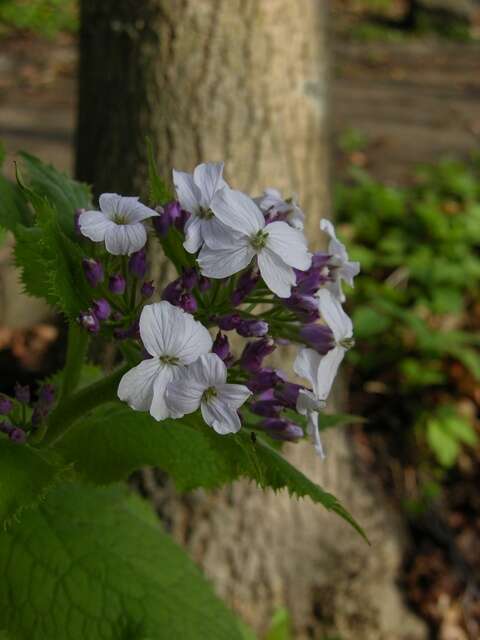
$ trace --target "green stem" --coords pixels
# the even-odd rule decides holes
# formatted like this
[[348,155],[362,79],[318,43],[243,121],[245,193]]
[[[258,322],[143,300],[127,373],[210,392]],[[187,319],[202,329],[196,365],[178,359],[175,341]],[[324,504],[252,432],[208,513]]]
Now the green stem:
[[129,370],[130,365],[126,364],[108,376],[97,382],[82,389],[72,396],[60,403],[52,412],[48,420],[48,428],[45,436],[42,442],[42,446],[52,446],[69,430],[73,423],[84,415],[89,411],[103,404],[113,401],[117,398],[117,391],[120,380],[125,373]]
[[67,348],[66,362],[63,375],[63,379],[59,399],[61,400],[71,395],[75,390],[80,380],[82,367],[85,361],[89,338],[88,333],[81,327],[72,321],[69,326]]

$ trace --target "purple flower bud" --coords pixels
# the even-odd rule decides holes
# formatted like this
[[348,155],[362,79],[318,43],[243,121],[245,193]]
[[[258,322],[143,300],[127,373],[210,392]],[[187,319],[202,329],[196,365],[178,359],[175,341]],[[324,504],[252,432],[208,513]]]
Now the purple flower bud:
[[264,417],[275,418],[279,418],[279,410],[278,403],[274,400],[258,400],[250,403],[250,410],[256,414]]
[[94,334],[99,332],[100,328],[100,323],[98,319],[90,308],[87,312],[81,312],[78,317],[78,321],[80,325],[90,333]]
[[109,279],[108,287],[110,291],[114,294],[121,295],[125,292],[126,286],[126,282],[124,277],[120,274],[113,274]]
[[155,287],[153,281],[148,281],[144,282],[140,290],[142,297],[146,298],[150,298],[154,293],[155,291]]
[[200,292],[204,293],[205,292],[211,288],[212,284],[210,279],[204,276],[200,276],[199,278],[198,287],[200,291]]
[[250,379],[246,383],[246,385],[252,392],[257,393],[269,389],[279,382],[283,381],[283,377],[278,370],[267,368],[263,368],[253,374]]
[[13,408],[13,404],[11,400],[5,396],[4,395],[0,395],[0,415],[8,415],[12,409]]
[[217,319],[217,323],[220,329],[226,331],[230,330],[235,329],[239,326],[242,321],[242,317],[238,314],[234,313],[233,314],[229,314],[221,317]]
[[197,302],[195,298],[192,294],[187,293],[182,295],[180,301],[179,305],[182,309],[188,313],[193,314],[197,311],[198,307]]
[[288,408],[295,409],[298,397],[300,390],[305,388],[301,385],[289,382],[284,382],[278,385],[277,385],[274,391],[274,396],[277,402]]
[[214,353],[223,361],[227,360],[230,356],[230,349],[228,337],[219,331],[216,337],[212,347],[212,352]]
[[45,384],[40,388],[39,395],[39,402],[44,406],[50,407],[54,403],[55,397],[55,387],[51,384]]
[[181,277],[182,285],[185,291],[190,291],[197,285],[198,281],[198,274],[194,268],[190,268],[185,270]]
[[104,272],[102,264],[98,261],[90,258],[85,258],[82,262],[83,271],[87,280],[91,287],[95,288],[99,283],[103,282],[104,278]]
[[274,439],[282,441],[296,441],[304,436],[302,428],[292,422],[279,418],[267,418],[261,422],[261,427]]
[[139,338],[139,323],[137,319],[130,327],[124,328],[116,328],[113,333],[115,338],[119,340],[123,340],[133,338]]
[[233,293],[231,299],[233,306],[236,306],[242,302],[254,289],[259,279],[260,275],[258,269],[252,268],[243,273],[239,279],[236,288]]
[[82,236],[82,235],[79,223],[79,218],[82,213],[86,210],[82,208],[77,208],[74,214],[74,230],[76,235],[78,236]]
[[17,444],[21,444],[25,443],[27,437],[25,432],[23,429],[19,428],[15,428],[10,432],[9,437],[11,441]]
[[164,237],[168,232],[171,226],[175,224],[182,219],[182,210],[179,203],[175,201],[171,201],[173,202],[167,203],[163,208],[158,206],[157,210],[160,214],[159,216],[153,218],[153,223],[154,227],[160,236]]
[[174,305],[178,306],[180,302],[182,295],[183,290],[180,279],[176,279],[167,285],[163,291],[162,295],[162,299],[167,301]]
[[318,300],[312,296],[302,295],[294,292],[289,298],[285,299],[285,305],[297,314],[301,320],[307,323],[313,322],[319,318]]
[[24,386],[17,383],[15,386],[14,391],[15,397],[17,401],[23,404],[30,404],[31,395],[29,386]]
[[147,258],[145,249],[142,248],[138,251],[132,254],[129,259],[129,272],[137,278],[141,279],[145,276],[147,269]]
[[335,346],[335,340],[332,331],[328,326],[319,324],[308,324],[300,328],[300,337],[309,346],[321,354],[324,355]]
[[1,421],[0,424],[0,432],[9,435],[14,428],[12,425],[4,421]]
[[32,415],[31,420],[33,428],[38,428],[43,421],[44,421],[47,416],[49,412],[47,407],[41,405],[37,405],[34,409]]
[[321,252],[316,252],[312,258],[312,264],[308,270],[302,271],[295,269],[296,279],[297,284],[294,290],[294,292],[304,295],[312,295],[323,285],[329,280],[328,265],[331,255]]
[[268,332],[269,326],[267,322],[260,320],[255,320],[241,320],[238,327],[236,329],[238,334],[244,337],[261,337],[265,336]]
[[274,351],[276,347],[274,341],[270,338],[263,338],[253,342],[249,342],[243,350],[240,360],[241,367],[247,371],[254,372],[258,371],[262,366],[263,359],[268,355]]
[[93,311],[98,320],[101,321],[105,320],[109,318],[111,314],[111,309],[110,305],[106,299],[99,299],[93,301],[92,308]]

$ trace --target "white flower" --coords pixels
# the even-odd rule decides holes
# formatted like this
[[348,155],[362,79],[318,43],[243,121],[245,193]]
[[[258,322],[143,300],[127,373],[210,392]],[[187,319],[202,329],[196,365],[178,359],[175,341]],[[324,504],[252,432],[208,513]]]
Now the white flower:
[[312,437],[317,451],[323,459],[324,455],[318,428],[318,413],[325,405],[339,367],[347,350],[353,345],[353,328],[351,320],[343,310],[338,300],[326,289],[320,289],[317,295],[318,299],[319,309],[323,319],[332,331],[335,339],[335,346],[327,354],[322,356],[312,349],[306,348],[302,349],[297,356],[294,363],[295,373],[308,380],[312,387],[312,391],[301,389],[297,402],[297,412],[308,417],[308,432]]
[[311,255],[307,250],[305,237],[302,232],[293,229],[285,222],[274,222],[266,226],[263,214],[251,198],[240,192],[226,188],[217,192],[211,204],[214,214],[224,225],[213,241],[206,243],[199,255],[198,260],[203,275],[214,278],[224,278],[240,271],[249,265],[253,258],[257,256],[258,266],[262,277],[270,289],[281,298],[289,297],[292,287],[296,281],[293,267],[302,270],[308,269],[311,263]]
[[183,371],[181,377],[170,383],[167,390],[166,401],[171,417],[180,418],[195,411],[200,407],[203,418],[218,434],[237,433],[241,427],[241,422],[237,410],[251,395],[250,389],[243,385],[227,383],[227,369],[222,360],[216,354],[210,353],[200,357]]
[[299,230],[303,230],[304,226],[305,215],[298,204],[296,195],[286,199],[282,199],[280,192],[273,188],[267,188],[261,197],[254,199],[264,213],[273,212],[280,214],[290,226]]
[[192,174],[173,170],[173,180],[179,202],[183,209],[189,211],[191,215],[185,226],[186,239],[183,247],[190,253],[196,253],[203,243],[215,238],[222,224],[215,218],[211,206],[212,200],[217,191],[228,186],[223,178],[224,163],[204,163],[197,166]]
[[140,334],[145,348],[152,358],[143,361],[123,376],[118,389],[118,397],[132,408],[139,411],[148,411],[158,421],[170,416],[165,401],[165,392],[168,384],[177,378],[185,367],[210,350],[212,346],[212,339],[207,329],[189,314],[165,301],[145,306],[140,317]]
[[345,246],[337,239],[334,226],[327,218],[320,221],[320,229],[326,233],[330,239],[327,252],[333,256],[332,263],[336,267],[333,274],[335,278],[334,282],[327,285],[328,287],[340,302],[346,301],[341,286],[341,280],[345,280],[350,286],[354,286],[353,280],[360,270],[360,263],[356,262],[350,261]]
[[140,203],[138,197],[125,197],[112,193],[103,193],[98,200],[101,211],[84,211],[79,217],[78,223],[82,234],[95,242],[104,242],[108,252],[114,255],[129,255],[143,248],[147,240],[146,230],[142,222],[148,218],[158,216],[157,212]]

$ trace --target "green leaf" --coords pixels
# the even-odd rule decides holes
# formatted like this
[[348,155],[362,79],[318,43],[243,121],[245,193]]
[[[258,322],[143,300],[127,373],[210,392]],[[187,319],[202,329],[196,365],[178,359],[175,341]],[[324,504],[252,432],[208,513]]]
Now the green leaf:
[[26,514],[23,522],[0,536],[0,624],[17,640],[172,640],[177,638],[184,640],[242,640],[236,619],[214,595],[212,589],[186,554],[161,530],[157,518],[139,497],[128,496],[124,488],[88,489],[73,485],[56,490],[39,509]]
[[451,467],[456,461],[460,448],[458,440],[451,435],[445,428],[444,423],[436,418],[433,418],[427,421],[427,429],[426,434],[428,442],[439,463],[446,468]]
[[33,507],[42,501],[50,490],[68,477],[69,469],[53,455],[34,449],[27,445],[20,445],[12,443],[3,436],[0,442],[0,528],[18,518],[24,509]]
[[72,179],[66,175],[60,172],[50,165],[45,164],[37,158],[25,152],[20,152],[21,162],[29,187],[36,195],[47,199],[56,211],[58,222],[61,230],[68,237],[75,239],[74,222],[74,215],[77,208],[91,208],[91,195],[89,187]]
[[15,249],[15,263],[21,270],[21,279],[26,292],[35,296],[45,298],[52,306],[56,306],[73,320],[82,309],[86,309],[90,302],[90,294],[83,274],[82,265],[83,254],[80,246],[67,237],[60,228],[57,213],[48,200],[29,190],[25,190],[35,209],[37,226],[33,228],[17,227],[17,245]]
[[150,199],[153,203],[162,205],[174,199],[174,197],[166,182],[161,179],[158,173],[154,154],[153,145],[150,139],[147,137],[148,168],[150,191]]
[[31,221],[31,214],[25,199],[17,185],[8,180],[4,177],[0,175],[0,226],[14,233],[18,224],[28,225]]
[[282,608],[276,611],[274,615],[268,631],[263,640],[292,640],[291,631],[291,623],[290,616],[287,610]]
[[172,476],[179,490],[187,491],[199,487],[216,488],[243,476],[256,481],[262,488],[285,489],[299,498],[306,496],[342,517],[364,536],[363,531],[333,495],[325,492],[289,463],[269,445],[261,441],[252,442],[247,428],[235,435],[221,436],[205,425],[199,414],[187,416],[181,420],[166,420],[158,423],[145,413],[137,413],[118,403],[111,403],[98,408],[69,431],[58,444],[59,449],[66,460],[74,463],[77,470],[85,479],[102,484],[117,481],[128,476],[131,471],[145,465],[158,466]]

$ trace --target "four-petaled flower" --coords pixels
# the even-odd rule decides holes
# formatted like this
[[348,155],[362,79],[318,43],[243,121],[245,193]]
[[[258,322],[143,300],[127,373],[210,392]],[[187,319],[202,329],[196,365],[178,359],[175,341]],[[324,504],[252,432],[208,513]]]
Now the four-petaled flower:
[[169,384],[167,391],[166,401],[170,414],[173,418],[180,418],[200,408],[204,420],[219,434],[237,433],[241,427],[241,422],[237,411],[251,395],[250,389],[243,385],[227,383],[227,369],[224,363],[216,354],[211,353],[199,357],[197,361],[186,368],[181,377]]
[[280,192],[274,188],[268,188],[264,190],[263,195],[255,199],[261,209],[265,214],[273,216],[288,223],[292,227],[299,230],[303,230],[304,224],[305,216],[297,201],[296,195],[286,199],[283,199]]
[[333,267],[333,282],[326,285],[337,299],[342,303],[346,300],[342,290],[341,281],[343,280],[353,287],[354,285],[353,280],[360,270],[360,262],[349,261],[349,257],[344,244],[337,239],[334,226],[327,218],[320,221],[320,229],[326,233],[329,237],[328,252],[332,257],[330,263]]
[[145,306],[140,316],[139,331],[145,348],[152,357],[143,361],[124,375],[121,380],[118,391],[118,397],[132,408],[139,411],[148,411],[158,421],[170,416],[165,401],[165,392],[169,383],[181,374],[185,366],[194,362],[203,354],[209,352],[212,346],[212,339],[207,329],[190,315],[166,301],[162,302]]
[[298,412],[308,417],[308,432],[312,438],[316,449],[320,456],[325,457],[320,439],[318,427],[318,413],[325,405],[339,367],[347,350],[353,345],[353,328],[351,320],[343,310],[339,302],[328,289],[320,289],[317,295],[320,314],[333,333],[335,345],[325,356],[310,348],[303,348],[296,357],[294,364],[294,371],[300,376],[308,380],[312,387],[312,391],[300,389],[296,407]]
[[214,214],[225,225],[214,238],[206,242],[199,255],[198,260],[203,275],[214,278],[224,278],[242,270],[249,265],[256,255],[261,275],[268,287],[281,298],[288,298],[296,281],[294,267],[301,270],[309,269],[311,262],[311,255],[307,250],[306,241],[303,233],[290,227],[287,223],[277,221],[267,225],[261,211],[252,199],[241,192],[225,188],[216,193],[211,204]]
[[197,166],[192,174],[173,170],[173,180],[180,206],[191,214],[185,225],[185,237],[184,248],[190,253],[196,253],[204,242],[214,241],[214,237],[218,234],[219,228],[223,226],[215,217],[211,207],[212,201],[217,191],[228,186],[223,178],[224,163],[204,163]]
[[98,242],[105,242],[106,251],[114,255],[129,255],[143,248],[147,240],[147,234],[143,221],[151,217],[158,216],[157,212],[140,203],[138,197],[125,197],[112,193],[103,193],[99,199],[100,211],[86,211],[81,213],[78,219],[78,225],[82,234],[93,241]]

